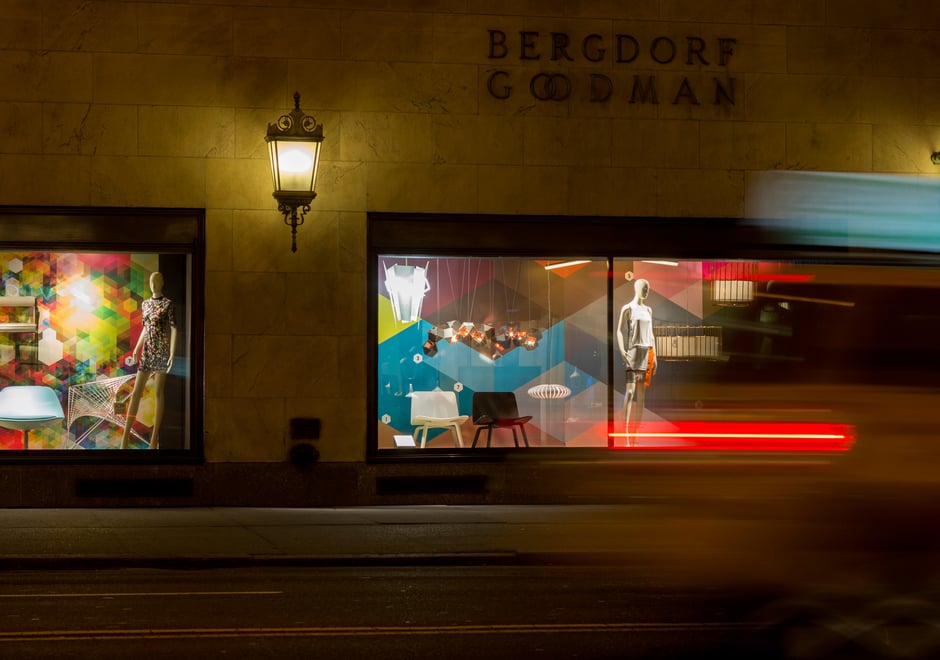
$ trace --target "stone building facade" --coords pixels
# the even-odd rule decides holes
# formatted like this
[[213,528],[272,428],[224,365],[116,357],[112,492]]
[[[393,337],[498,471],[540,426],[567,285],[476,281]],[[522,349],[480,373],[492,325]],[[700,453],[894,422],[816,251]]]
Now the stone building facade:
[[[507,465],[374,465],[366,461],[367,411],[367,216],[374,213],[702,218],[745,218],[751,213],[750,187],[767,171],[796,170],[933,175],[930,154],[940,148],[940,83],[931,54],[940,48],[940,5],[927,0],[897,3],[851,0],[647,0],[625,3],[579,0],[489,2],[332,0],[0,0],[0,205],[23,207],[136,207],[205,210],[205,285],[204,314],[203,459],[179,464],[10,461],[0,466],[3,505],[42,505],[117,501],[238,504],[334,504],[382,501],[375,482],[387,476],[488,475],[492,500],[540,498],[538,487],[502,488],[515,478]],[[296,90],[302,107],[325,126],[316,198],[299,234],[296,254],[274,202],[264,136],[267,125],[290,108]],[[303,470],[289,464],[291,418],[320,419],[319,462]],[[76,496],[76,479],[90,475],[117,483],[115,500]],[[192,481],[193,490],[138,492],[132,480]]]

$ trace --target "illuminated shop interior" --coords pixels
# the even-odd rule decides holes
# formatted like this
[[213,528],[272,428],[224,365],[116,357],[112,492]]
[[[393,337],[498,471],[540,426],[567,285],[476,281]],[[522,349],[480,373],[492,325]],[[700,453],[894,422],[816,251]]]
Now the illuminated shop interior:
[[[489,450],[602,448],[611,450],[844,452],[855,442],[851,421],[825,401],[808,400],[806,384],[851,380],[867,367],[858,358],[865,340],[833,342],[876,308],[876,303],[853,283],[878,276],[875,267],[768,261],[711,261],[671,259],[464,257],[378,254],[376,416],[378,452],[470,453]],[[617,314],[634,298],[637,281],[649,281],[656,363],[641,386],[645,395],[640,410],[625,414],[626,374],[616,339]],[[511,417],[528,418],[523,424],[490,424],[478,414],[476,396],[510,392],[517,406]],[[429,410],[427,393],[440,393]]]
[[[179,337],[171,370],[166,378],[160,447],[164,449],[188,449],[190,441],[188,428],[189,392],[189,259],[188,255],[130,252],[0,251],[0,378],[4,384],[0,394],[21,397],[0,413],[0,450],[99,450],[120,449],[127,414],[126,408],[137,376],[137,365],[130,359],[142,328],[142,302],[152,295],[149,284],[151,273],[162,272],[166,283],[165,294],[173,304]],[[129,449],[148,449],[157,407],[151,382],[144,392],[130,430]],[[50,404],[52,411],[40,406]]]

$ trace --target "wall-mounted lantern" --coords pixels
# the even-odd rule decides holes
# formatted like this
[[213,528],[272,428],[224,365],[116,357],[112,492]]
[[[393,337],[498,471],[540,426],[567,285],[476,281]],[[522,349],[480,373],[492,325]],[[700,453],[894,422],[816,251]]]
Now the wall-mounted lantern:
[[303,224],[305,214],[310,211],[310,203],[316,196],[315,188],[321,144],[323,140],[323,127],[311,116],[304,113],[299,106],[300,94],[295,92],[294,97],[295,107],[289,114],[283,115],[274,123],[268,125],[266,140],[268,144],[274,187],[273,197],[278,201],[278,209],[284,216],[284,222],[292,228],[292,251],[296,253],[296,239],[297,227]]

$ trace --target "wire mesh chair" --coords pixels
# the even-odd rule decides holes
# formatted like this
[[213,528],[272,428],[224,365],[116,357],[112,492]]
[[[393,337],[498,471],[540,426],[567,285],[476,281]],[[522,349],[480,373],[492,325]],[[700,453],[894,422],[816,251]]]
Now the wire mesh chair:
[[[132,393],[123,386],[135,378],[136,374],[122,376],[97,380],[87,383],[70,386],[68,393],[68,421],[67,426],[68,430],[78,418],[89,416],[97,418],[95,422],[74,440],[74,445],[79,446],[105,421],[123,428],[127,417],[117,411],[126,404]],[[130,433],[149,446],[149,440],[132,428]]]

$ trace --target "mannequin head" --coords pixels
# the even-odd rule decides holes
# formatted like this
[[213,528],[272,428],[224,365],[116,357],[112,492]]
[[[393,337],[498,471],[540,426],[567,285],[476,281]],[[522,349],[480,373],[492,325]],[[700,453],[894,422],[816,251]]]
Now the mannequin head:
[[153,296],[158,297],[162,295],[162,291],[164,282],[162,274],[159,272],[153,272],[150,277],[150,288]]
[[648,281],[644,279],[637,279],[634,284],[636,300],[643,301],[648,297],[650,290],[650,285]]

